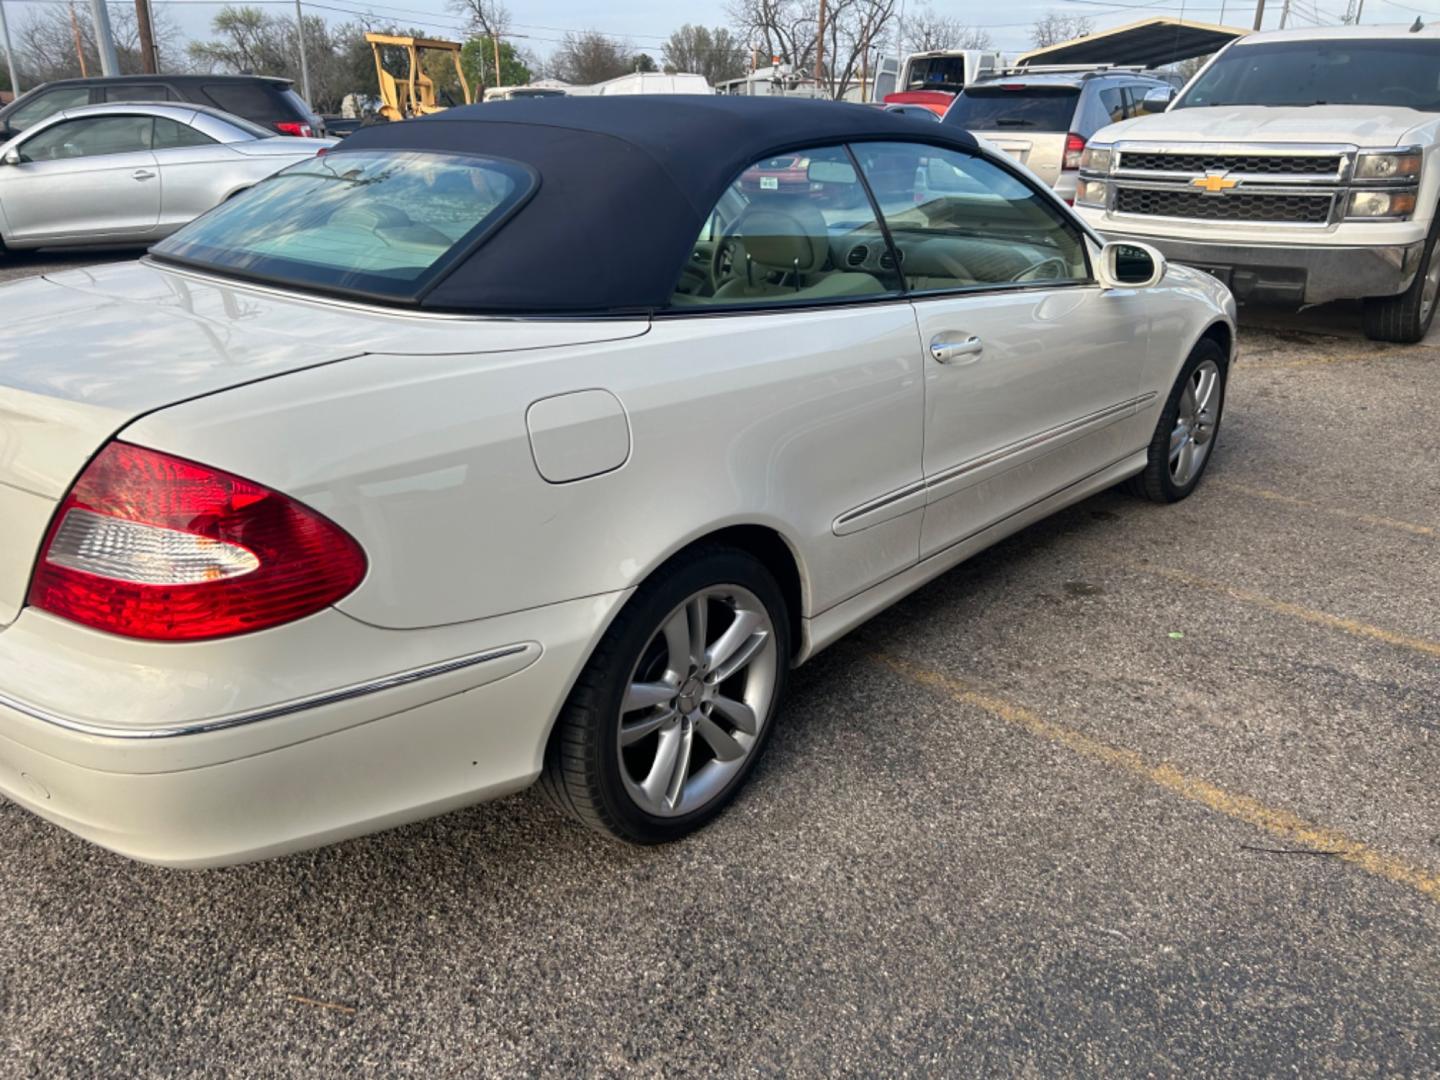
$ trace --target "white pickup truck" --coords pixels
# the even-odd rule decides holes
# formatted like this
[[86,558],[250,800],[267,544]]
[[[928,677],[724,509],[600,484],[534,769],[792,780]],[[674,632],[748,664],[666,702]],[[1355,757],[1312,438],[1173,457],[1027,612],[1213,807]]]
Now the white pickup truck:
[[1149,114],[1097,131],[1082,157],[1075,209],[1107,239],[1134,239],[1153,245],[1174,261],[1207,270],[1227,283],[1240,301],[1304,304],[1362,298],[1365,333],[1374,340],[1419,342],[1434,318],[1440,279],[1440,33],[1418,28],[1344,27],[1259,33],[1241,38],[1221,52],[1166,106],[1170,91],[1151,92],[1145,103]]

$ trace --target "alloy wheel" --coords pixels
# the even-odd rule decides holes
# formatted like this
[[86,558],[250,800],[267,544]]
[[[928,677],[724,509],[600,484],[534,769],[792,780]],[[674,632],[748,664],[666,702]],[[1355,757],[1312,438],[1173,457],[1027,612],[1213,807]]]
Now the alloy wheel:
[[720,796],[743,767],[756,746],[774,700],[779,660],[774,628],[766,608],[752,592],[737,585],[717,585],[694,593],[668,615],[649,640],[627,682],[616,740],[621,775],[628,792],[639,808],[658,817],[673,817],[696,811]]
[[1214,360],[1206,360],[1197,366],[1187,381],[1179,401],[1179,408],[1169,447],[1169,463],[1171,479],[1176,487],[1183,488],[1190,484],[1202,469],[1210,452],[1218,418],[1221,379],[1218,366]]

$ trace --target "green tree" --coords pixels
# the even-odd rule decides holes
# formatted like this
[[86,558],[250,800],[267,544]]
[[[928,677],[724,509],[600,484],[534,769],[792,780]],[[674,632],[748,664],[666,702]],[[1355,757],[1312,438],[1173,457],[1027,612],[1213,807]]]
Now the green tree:
[[462,65],[466,76],[479,98],[479,88],[525,85],[533,81],[533,72],[512,43],[502,39],[500,43],[500,66],[498,78],[495,69],[493,38],[486,36],[468,39],[462,49]]

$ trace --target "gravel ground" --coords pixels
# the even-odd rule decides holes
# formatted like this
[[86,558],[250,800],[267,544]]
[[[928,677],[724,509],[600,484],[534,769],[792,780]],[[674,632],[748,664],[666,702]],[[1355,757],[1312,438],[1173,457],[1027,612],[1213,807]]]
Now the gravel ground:
[[802,669],[765,761],[730,813],[692,841],[654,850],[626,850],[565,824],[532,793],[322,851],[249,867],[186,874],[127,863],[0,802],[0,1072],[7,1076],[680,1074],[1235,1075],[1433,1076],[1440,1072],[1440,821],[1433,786],[1440,769],[1440,469],[1434,390],[1440,347],[1390,348],[1361,342],[1344,308],[1301,316],[1251,315],[1212,472],[1191,501],[1166,509],[1107,492],[1005,542],[917,593]]

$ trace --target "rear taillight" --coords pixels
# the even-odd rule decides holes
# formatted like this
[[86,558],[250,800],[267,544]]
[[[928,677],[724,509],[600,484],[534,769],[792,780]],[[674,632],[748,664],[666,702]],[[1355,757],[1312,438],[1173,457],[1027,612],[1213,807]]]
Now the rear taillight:
[[1071,133],[1066,136],[1063,163],[1063,169],[1072,170],[1080,168],[1082,154],[1086,146],[1086,140],[1077,134]]
[[285,135],[308,138],[313,136],[313,127],[307,123],[288,121],[279,121],[274,124],[276,130]]
[[93,628],[128,637],[172,641],[195,640],[251,632],[302,618],[335,603],[354,589],[366,575],[366,557],[356,541],[333,522],[282,494],[220,471],[126,443],[112,442],[89,464],[56,514],[30,589],[29,602],[34,607]]

